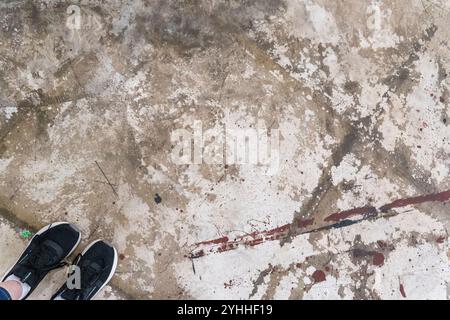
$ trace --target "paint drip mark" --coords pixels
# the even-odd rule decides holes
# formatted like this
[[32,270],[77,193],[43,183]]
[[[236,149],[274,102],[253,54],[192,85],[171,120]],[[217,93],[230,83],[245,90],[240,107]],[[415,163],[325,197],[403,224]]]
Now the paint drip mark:
[[406,295],[405,290],[403,284],[400,284],[399,287],[400,292],[403,298],[406,298]]
[[[314,219],[308,219],[296,221],[291,224],[286,224],[269,230],[255,231],[251,233],[231,239],[227,235],[220,238],[199,242],[193,245],[193,249],[187,257],[192,259],[199,258],[212,253],[220,253],[235,249],[241,246],[248,247],[252,247],[268,241],[272,241],[285,239],[289,236],[289,232],[298,235],[316,232],[334,228],[342,228],[362,221],[367,219],[376,217],[381,213],[385,213],[392,209],[421,204],[429,202],[447,202],[450,198],[450,189],[443,192],[407,198],[399,199],[382,206],[378,209],[372,206],[365,206],[334,213],[329,215],[322,221],[318,221]],[[381,253],[374,257],[373,265],[382,265],[384,262],[384,257]],[[328,222],[335,222],[316,228],[310,228],[314,225],[322,225]]]

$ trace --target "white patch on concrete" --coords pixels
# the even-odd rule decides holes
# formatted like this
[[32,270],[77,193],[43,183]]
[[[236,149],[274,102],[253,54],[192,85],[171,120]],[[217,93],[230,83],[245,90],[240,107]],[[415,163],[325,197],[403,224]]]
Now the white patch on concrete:
[[12,162],[13,158],[9,158],[5,159],[0,159],[0,175],[4,174],[7,168],[11,162]]
[[287,21],[292,27],[290,31],[292,35],[298,38],[309,38],[318,43],[323,43],[336,44],[340,41],[339,29],[334,18],[334,16],[323,7],[311,1],[303,1],[289,0],[286,4],[287,7],[285,16]]
[[403,299],[400,289],[400,284],[402,285],[407,299],[432,300],[443,300],[447,299],[447,282],[450,277],[450,272],[449,261],[446,252],[437,246],[429,243],[421,243],[415,247],[412,247],[404,240],[396,244],[396,249],[391,253],[383,266],[377,270],[373,287],[376,291],[382,295],[384,299]]
[[17,107],[13,106],[0,106],[0,112],[5,116],[6,120],[10,120],[15,113],[17,113]]
[[246,66],[245,70],[243,74],[243,78],[247,80],[252,78],[252,77],[255,73],[255,71],[251,65],[250,64],[246,64]]
[[372,1],[372,3],[368,6],[367,11],[367,26],[371,33],[367,40],[361,39],[361,47],[367,47],[369,46],[374,49],[380,49],[394,47],[402,39],[394,33],[393,33],[391,29],[389,20],[392,13],[390,9],[382,10],[381,6],[383,5],[383,1]]
[[[328,275],[324,281],[312,285],[311,289],[306,292],[303,297],[304,300],[341,300],[342,298],[339,294],[339,288],[342,286],[346,287],[351,285],[351,279],[345,274],[343,274],[338,278]],[[349,289],[348,295],[344,299],[351,299],[353,295]]]
[[331,168],[331,172],[333,185],[337,186],[339,184],[344,181],[348,181],[355,180],[358,171],[361,164],[360,160],[356,158],[354,154],[350,153],[350,154],[345,155],[338,167],[334,166]]
[[288,68],[286,69],[292,68],[292,64],[290,60],[286,55],[287,50],[288,52],[288,47],[284,45],[274,44],[273,54],[276,59],[277,59],[277,63],[284,68]]
[[118,204],[127,217],[127,229],[129,233],[133,233],[138,234],[145,236],[148,231],[152,229],[151,223],[153,220],[148,204],[139,197],[135,195],[129,185],[125,183],[119,185],[118,191],[119,197]]
[[378,103],[382,101],[383,94],[387,91],[388,87],[382,84],[377,84],[373,86],[367,83],[362,86],[361,93],[359,100],[360,104],[359,104],[357,109],[360,113],[359,117],[364,117],[372,115],[376,108]]

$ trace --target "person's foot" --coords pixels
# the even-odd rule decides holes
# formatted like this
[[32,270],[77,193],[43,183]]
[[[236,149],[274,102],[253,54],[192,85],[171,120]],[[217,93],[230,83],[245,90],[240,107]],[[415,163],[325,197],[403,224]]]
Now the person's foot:
[[24,299],[28,297],[50,271],[61,267],[65,265],[64,259],[70,255],[75,250],[81,239],[81,234],[76,227],[66,222],[57,222],[44,227],[35,234],[18,260],[3,277],[0,282],[9,281],[16,281],[22,286],[22,293],[20,299]]
[[[67,281],[52,297],[53,300],[90,300],[102,289],[103,289],[113,276],[117,266],[118,257],[116,249],[102,240],[96,240],[89,245],[83,252],[76,257],[73,263],[73,273],[69,276],[76,276],[77,272],[76,269],[78,268],[80,277],[79,286],[78,288],[68,288]],[[74,286],[76,287],[76,280]]]

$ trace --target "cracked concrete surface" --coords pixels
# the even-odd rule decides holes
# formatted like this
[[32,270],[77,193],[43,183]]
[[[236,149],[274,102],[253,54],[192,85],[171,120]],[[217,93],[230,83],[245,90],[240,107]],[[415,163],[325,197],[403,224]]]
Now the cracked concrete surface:
[[[449,299],[450,275],[448,237],[450,210],[450,132],[449,127],[450,71],[450,0],[369,1],[291,0],[125,1],[16,1],[0,3],[0,273],[6,269],[25,245],[18,232],[24,229],[34,231],[50,222],[63,220],[75,223],[83,232],[82,246],[97,238],[105,238],[116,246],[121,256],[116,276],[99,298],[114,299]],[[200,164],[178,165],[172,159],[174,143],[170,136],[177,128],[192,131],[195,121],[201,121],[204,130],[226,127],[251,128],[262,122],[267,128],[279,130],[279,170],[271,176],[255,165]],[[46,300],[64,277],[64,271],[59,271],[32,296]]]

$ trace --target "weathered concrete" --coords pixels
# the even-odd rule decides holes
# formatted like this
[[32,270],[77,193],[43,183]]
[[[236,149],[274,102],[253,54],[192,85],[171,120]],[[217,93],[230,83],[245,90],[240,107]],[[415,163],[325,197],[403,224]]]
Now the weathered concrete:
[[[108,1],[37,1],[11,1],[0,4],[0,205],[1,251],[0,271],[4,271],[25,244],[18,237],[18,227],[33,230],[53,221],[66,220],[77,224],[83,232],[83,245],[97,238],[106,238],[117,247],[121,258],[118,271],[103,298],[145,298],[390,299],[448,299],[450,274],[448,238],[450,207],[446,191],[450,189],[449,70],[450,2],[445,0],[377,1],[284,0],[276,1]],[[202,164],[180,165],[173,161],[174,142],[170,135],[177,129],[193,130],[196,120],[202,123],[203,129],[254,128],[259,123],[280,131],[279,170],[270,175],[264,167],[251,165]],[[33,296],[46,299],[63,275],[63,271],[43,290]],[[429,195],[415,200],[392,201]],[[80,13],[80,24],[73,18]]]

